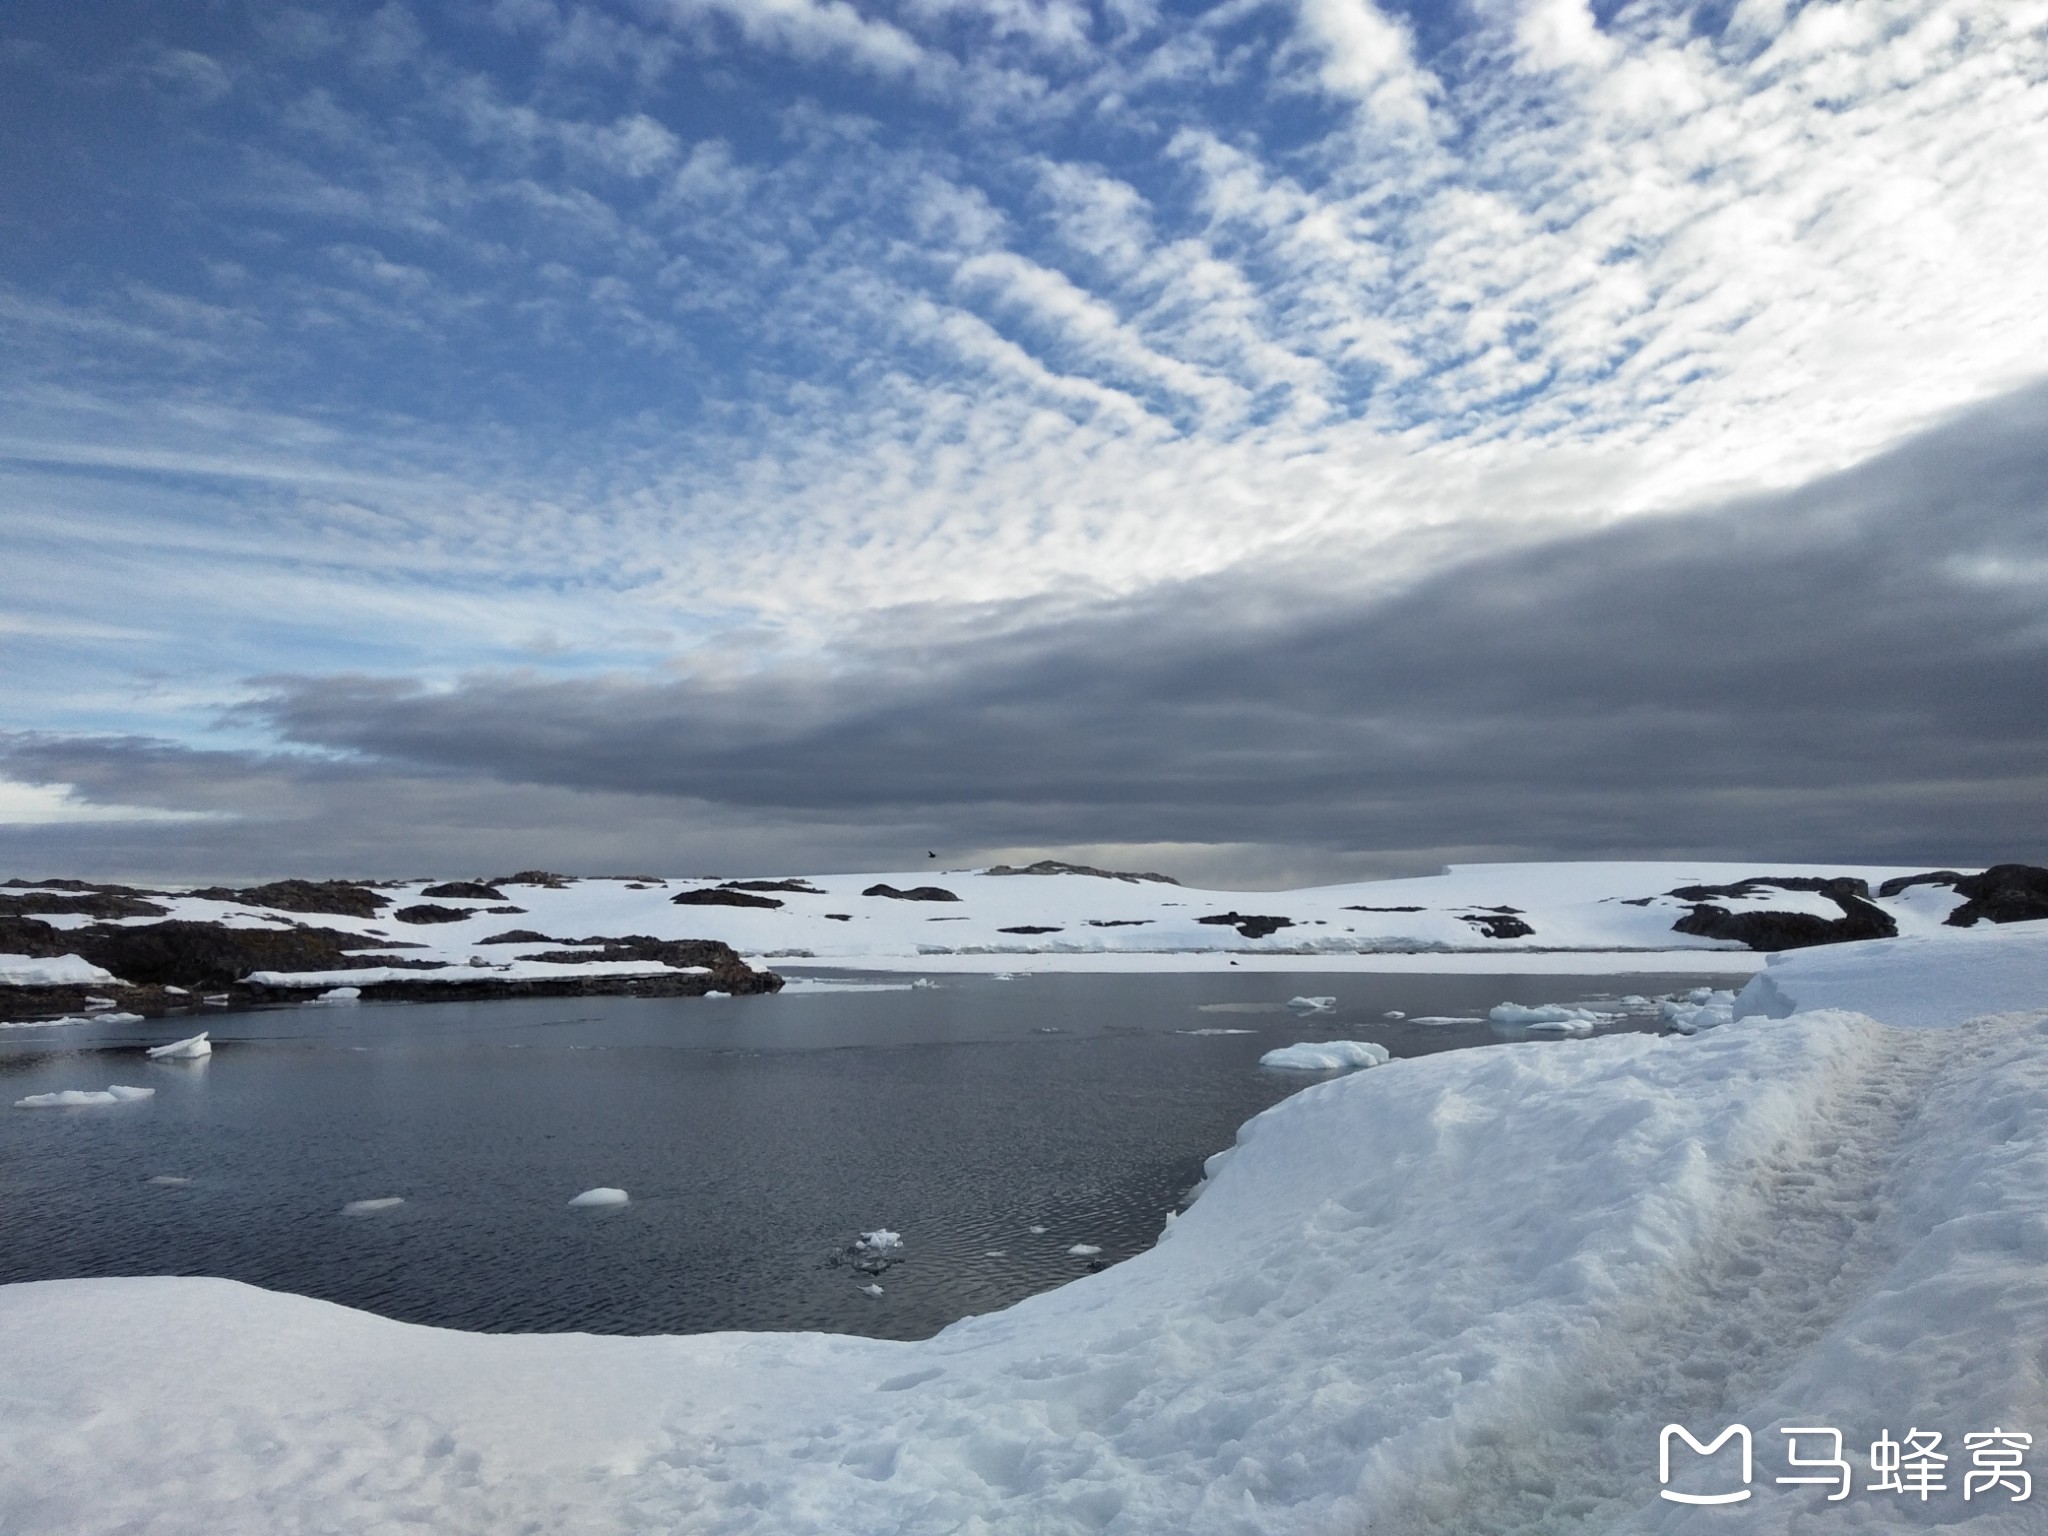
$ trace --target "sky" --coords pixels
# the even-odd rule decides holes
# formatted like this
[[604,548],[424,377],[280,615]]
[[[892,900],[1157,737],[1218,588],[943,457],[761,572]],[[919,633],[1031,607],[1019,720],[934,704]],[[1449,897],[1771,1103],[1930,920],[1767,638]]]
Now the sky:
[[827,871],[1064,855],[1247,887],[1432,872],[1448,861],[1662,857],[1960,865],[2048,854],[2048,0],[465,0],[295,6],[230,0],[13,0],[0,19],[0,874],[199,880],[283,875]]

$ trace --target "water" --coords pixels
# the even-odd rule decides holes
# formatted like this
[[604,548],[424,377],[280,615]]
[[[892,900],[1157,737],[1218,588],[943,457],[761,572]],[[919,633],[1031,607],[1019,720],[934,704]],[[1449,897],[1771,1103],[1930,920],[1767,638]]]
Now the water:
[[[1099,1245],[1107,1262],[1139,1252],[1240,1123],[1305,1083],[1256,1066],[1264,1050],[1303,1039],[1368,1038],[1403,1057],[1500,1041],[1492,1026],[1397,1023],[1383,1014],[1476,1016],[1497,1002],[1576,1002],[1609,995],[1616,978],[1205,974],[961,978],[845,990],[800,981],[782,996],[734,999],[578,999],[280,1009],[62,1029],[0,1031],[0,1107],[33,1093],[125,1083],[157,1089],[147,1102],[70,1110],[0,1108],[0,1281],[120,1274],[220,1275],[413,1321],[483,1331],[675,1332],[814,1329],[913,1339],[1085,1273],[1073,1244]],[[848,1243],[880,1226],[902,1234],[899,1262],[873,1278],[843,1262]],[[150,1063],[139,1049],[210,1026],[217,1052],[203,1063]],[[570,1210],[567,1200],[593,1185],[626,1188],[632,1203],[612,1211]],[[1281,1006],[1293,995],[1337,995],[1336,1011],[1297,1017]],[[1623,977],[1623,990],[1674,991],[1708,978]],[[343,1216],[344,1204],[398,1196],[405,1202],[364,1216]]]

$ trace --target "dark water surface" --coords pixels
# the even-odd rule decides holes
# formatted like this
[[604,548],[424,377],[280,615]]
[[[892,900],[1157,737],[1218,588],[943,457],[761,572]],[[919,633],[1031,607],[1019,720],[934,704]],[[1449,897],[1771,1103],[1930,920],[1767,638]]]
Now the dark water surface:
[[[1148,1247],[1208,1156],[1231,1143],[1239,1123],[1312,1080],[1259,1069],[1261,1053],[1299,1040],[1374,1039],[1402,1057],[1523,1037],[1482,1024],[1418,1025],[1383,1015],[1479,1015],[1504,999],[1531,1004],[1679,990],[1712,978],[1209,974],[944,978],[902,990],[804,990],[761,998],[540,1000],[296,1008],[0,1033],[0,1281],[125,1274],[221,1275],[417,1322],[486,1331],[687,1332],[808,1328],[912,1339],[1084,1273],[1070,1245],[1096,1244],[1111,1261]],[[871,1278],[834,1259],[861,1231],[886,1226],[904,1239],[875,1299],[857,1289]],[[73,1109],[14,1109],[24,1095],[113,1084],[154,1087],[149,1101]],[[204,1063],[151,1063],[139,1048],[211,1027],[217,1052]],[[624,1187],[632,1203],[609,1212],[568,1209],[569,1197],[591,1186]],[[1280,1006],[1296,994],[1337,996],[1336,1010],[1300,1018]],[[405,1203],[370,1216],[342,1216],[346,1202],[396,1196]]]

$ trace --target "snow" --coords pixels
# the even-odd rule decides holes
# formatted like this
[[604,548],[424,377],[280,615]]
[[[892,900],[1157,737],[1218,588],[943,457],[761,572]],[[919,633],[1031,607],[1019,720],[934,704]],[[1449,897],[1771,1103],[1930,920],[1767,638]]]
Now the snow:
[[45,986],[116,984],[120,980],[103,969],[90,964],[75,954],[43,958],[14,954],[0,954],[0,985]]
[[1370,1042],[1344,1040],[1315,1043],[1299,1043],[1269,1051],[1260,1057],[1260,1065],[1269,1068],[1299,1071],[1330,1071],[1366,1068],[1383,1065],[1390,1060],[1391,1053],[1384,1046]]
[[1741,990],[1735,1001],[1735,1013],[1783,1017],[1797,1011],[1834,1007],[1861,1012],[1905,1028],[1939,1028],[1952,1021],[1958,987],[1966,987],[1975,1011],[1988,1013],[2048,1008],[2048,923],[1933,930],[1925,934],[1792,951],[1771,957],[1771,965]]
[[112,1085],[104,1090],[67,1090],[24,1097],[14,1102],[16,1108],[75,1107],[106,1105],[142,1100],[155,1096],[153,1088]]
[[572,1208],[602,1208],[623,1206],[630,1202],[626,1191],[613,1187],[595,1187],[579,1193],[566,1203]]
[[[637,1338],[484,1335],[423,1328],[216,1279],[114,1278],[0,1286],[5,1432],[0,1444],[0,1530],[250,1536],[282,1530],[689,1531],[693,1536],[1158,1533],[1277,1536],[1356,1530],[1472,1536],[1519,1530],[1782,1536],[1943,1528],[1999,1536],[2040,1530],[2036,1506],[1962,1501],[1954,1474],[1965,1432],[2018,1426],[2048,1432],[2048,1219],[2048,944],[2024,929],[1984,929],[1929,941],[1802,952],[1769,971],[1780,1002],[1861,993],[1894,1022],[1833,1009],[1737,1019],[1688,1038],[1631,1033],[1438,1053],[1316,1083],[1249,1121],[1208,1166],[1205,1190],[1146,1253],[917,1343],[799,1333]],[[1683,1510],[1657,1498],[1657,1433],[1675,1421],[1704,1436],[1740,1421],[1756,1438],[1754,1497],[1740,1512]],[[1943,1430],[1953,1451],[1949,1491],[1925,1507],[1863,1489],[1862,1446],[1915,1425]],[[1843,1428],[1860,1474],[1840,1511],[1813,1489],[1782,1487],[1784,1426]]]
[[208,1038],[209,1032],[203,1031],[196,1035],[148,1049],[146,1054],[153,1059],[168,1060],[189,1060],[205,1058],[211,1055],[213,1049]]

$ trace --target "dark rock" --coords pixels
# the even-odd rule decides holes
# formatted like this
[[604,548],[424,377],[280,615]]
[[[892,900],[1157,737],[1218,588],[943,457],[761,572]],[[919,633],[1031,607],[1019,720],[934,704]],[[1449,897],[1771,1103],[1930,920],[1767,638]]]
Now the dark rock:
[[476,941],[481,945],[545,943],[561,942],[547,935],[532,930],[514,929]]
[[113,891],[93,891],[75,894],[50,891],[0,896],[0,915],[61,914],[84,915],[102,919],[150,916],[158,917],[169,916],[170,909],[140,896]]
[[1382,913],[1413,913],[1427,910],[1421,906],[1349,906],[1342,909],[1348,911]]
[[80,893],[96,892],[134,896],[145,896],[157,894],[122,885],[98,883],[69,878],[57,878],[30,880],[16,877],[0,883],[0,888],[33,890],[38,889],[49,889]]
[[488,884],[465,881],[455,881],[424,888],[420,894],[426,898],[502,901],[506,899],[503,892]]
[[982,872],[990,876],[1045,875],[1071,874],[1111,879],[1132,883],[1149,882],[1179,885],[1178,881],[1172,877],[1152,872],[1119,872],[1047,859],[1022,867],[999,865],[988,868]]
[[778,991],[783,985],[783,979],[771,972],[755,970],[747,966],[737,952],[722,942],[711,940],[663,940],[644,935],[629,935],[620,937],[598,936],[569,941],[579,945],[600,947],[600,955],[581,954],[575,963],[586,963],[594,959],[659,963],[675,967],[708,967],[711,972],[710,984],[718,989],[739,995]]
[[801,894],[827,894],[802,879],[794,878],[781,880],[736,880],[723,882],[722,889],[756,892],[775,892]]
[[1912,886],[1920,884],[1935,884],[1953,886],[1964,877],[1957,872],[1943,870],[1908,876],[1894,877],[1883,882],[1878,889],[1878,897],[1885,898],[1896,896]]
[[489,915],[523,915],[527,909],[514,905],[500,905],[483,908],[482,910]]
[[1871,896],[1866,882],[1860,878],[1844,877],[1754,877],[1728,885],[1697,885],[1678,888],[1667,894],[1686,901],[1701,902],[1716,897],[1741,899],[1755,895],[1760,889],[1769,888],[1822,894],[1838,902],[1843,895],[1867,900]]
[[694,906],[718,906],[748,908],[779,908],[784,905],[781,901],[772,897],[756,895],[740,890],[719,888],[684,891],[670,898],[672,904]]
[[1849,892],[1822,891],[1844,911],[1842,918],[1830,919],[1810,914],[1762,911],[1736,914],[1712,904],[1698,904],[1672,926],[1675,932],[1740,942],[1757,951],[1776,951],[1825,944],[1896,936],[1896,924],[1889,914]]
[[390,915],[398,921],[410,924],[442,924],[463,921],[473,915],[473,909],[442,906],[429,903],[423,903],[396,910]]
[[879,883],[864,890],[861,894],[866,897],[880,897],[901,900],[929,902],[956,902],[961,899],[954,892],[935,886],[919,886],[904,891],[884,883]]
[[1129,926],[1140,926],[1147,925],[1153,920],[1088,920],[1086,925],[1101,928],[1111,928]]
[[823,915],[829,920],[846,921],[851,921],[851,914],[828,913]]
[[1535,930],[1518,916],[1509,915],[1510,909],[1496,909],[1492,912],[1460,914],[1461,919],[1476,928],[1485,937],[1491,939],[1510,939],[1534,935]]
[[0,953],[25,955],[34,958],[48,958],[73,952],[63,931],[37,919],[0,910]]
[[219,989],[258,970],[305,971],[409,964],[384,958],[365,958],[346,952],[372,946],[376,941],[334,930],[300,926],[284,929],[233,929],[210,923],[174,920],[130,927],[97,926],[66,934],[66,949],[132,983]]
[[1970,927],[1981,919],[2000,924],[2048,919],[2048,869],[2020,864],[2000,864],[1984,870],[1981,874],[1957,879],[1954,884],[1955,891],[1968,899],[1944,919],[1949,926]]
[[528,870],[510,876],[494,878],[487,883],[500,887],[508,885],[528,885],[554,889],[566,889],[573,881],[573,877],[567,877],[541,870]]
[[1294,926],[1293,920],[1282,916],[1243,915],[1234,912],[1200,917],[1195,920],[1199,924],[1233,926],[1246,939],[1256,939],[1266,936],[1282,928]]
[[1038,935],[1063,931],[1060,927],[1051,926],[1022,925],[1018,926],[1001,928],[997,931],[1005,934],[1028,935]]
[[341,915],[363,918],[374,917],[391,902],[359,882],[290,879],[243,889],[212,887],[188,893],[195,897],[298,913]]

